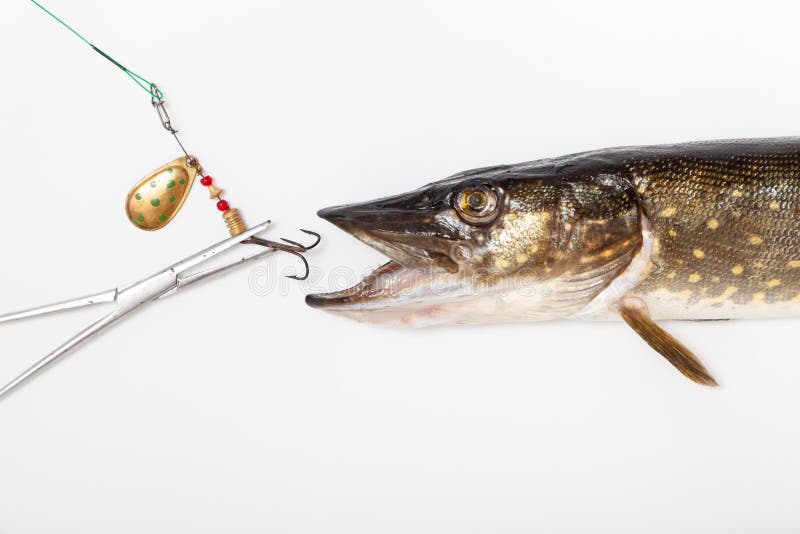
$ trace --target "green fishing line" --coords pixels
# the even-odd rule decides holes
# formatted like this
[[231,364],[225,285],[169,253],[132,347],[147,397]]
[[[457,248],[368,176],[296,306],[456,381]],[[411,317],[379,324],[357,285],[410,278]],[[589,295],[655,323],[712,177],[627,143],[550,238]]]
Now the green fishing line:
[[128,76],[140,87],[153,97],[161,101],[163,100],[163,93],[153,84],[145,78],[127,68],[93,44],[82,35],[57,16],[35,0],[31,0],[31,2],[71,32],[89,46],[96,52],[123,71]]

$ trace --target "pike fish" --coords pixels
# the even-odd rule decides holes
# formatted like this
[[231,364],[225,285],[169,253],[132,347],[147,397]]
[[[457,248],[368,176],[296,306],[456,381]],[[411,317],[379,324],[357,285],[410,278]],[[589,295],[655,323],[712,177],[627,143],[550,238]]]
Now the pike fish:
[[657,146],[611,148],[511,165],[503,165],[466,171],[405,194],[323,209],[317,214],[391,259],[351,289],[306,296],[309,305],[364,321],[421,326],[452,323],[462,324],[570,319],[622,319],[653,348],[691,380],[710,387],[718,384],[696,356],[657,323],[664,320],[716,320],[800,315],[800,138],[716,141]]

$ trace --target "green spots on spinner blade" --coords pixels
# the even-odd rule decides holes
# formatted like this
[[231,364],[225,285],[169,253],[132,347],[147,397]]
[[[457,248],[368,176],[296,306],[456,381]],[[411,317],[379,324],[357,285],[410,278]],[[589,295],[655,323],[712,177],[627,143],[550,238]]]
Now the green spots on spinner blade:
[[199,171],[185,157],[181,157],[155,170],[141,179],[130,191],[126,201],[126,210],[130,221],[140,229],[149,230],[158,230],[169,223],[183,204]]

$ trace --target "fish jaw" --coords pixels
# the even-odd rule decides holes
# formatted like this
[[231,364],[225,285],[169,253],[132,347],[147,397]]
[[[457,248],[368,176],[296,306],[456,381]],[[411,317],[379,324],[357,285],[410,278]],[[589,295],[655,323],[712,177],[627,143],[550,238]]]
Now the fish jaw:
[[470,293],[465,287],[464,280],[457,274],[420,267],[416,268],[406,267],[393,260],[379,267],[353,287],[329,293],[306,295],[307,305],[363,322],[408,326],[427,326],[444,323],[460,322],[468,319],[479,295]]
[[[396,199],[388,210],[385,199],[370,203],[342,206],[321,210],[318,214],[354,237],[389,257],[390,261],[380,266],[354,286],[343,290],[306,296],[306,302],[309,306],[342,315],[359,321],[412,326],[424,326],[460,320],[462,311],[465,315],[471,307],[466,302],[473,302],[479,295],[467,289],[468,282],[450,252],[459,246],[453,232],[434,232],[428,216],[413,208],[406,211],[398,208]],[[413,206],[418,202],[409,198],[405,205]],[[424,228],[413,221],[423,219],[420,223]]]
[[457,272],[460,266],[453,259],[453,254],[464,237],[463,226],[447,206],[449,199],[446,191],[433,184],[415,191],[367,202],[330,207],[319,211],[318,215],[359,240],[379,251],[406,268],[423,268],[435,271]]
[[357,320],[376,323],[421,326],[448,323],[475,322],[475,306],[490,305],[496,300],[494,282],[471,269],[469,254],[474,247],[469,241],[471,228],[460,220],[451,207],[450,188],[432,184],[416,191],[363,203],[331,207],[319,211],[319,215],[354,237],[389,257],[390,261],[379,267],[352,288],[327,293],[306,295],[306,304]]

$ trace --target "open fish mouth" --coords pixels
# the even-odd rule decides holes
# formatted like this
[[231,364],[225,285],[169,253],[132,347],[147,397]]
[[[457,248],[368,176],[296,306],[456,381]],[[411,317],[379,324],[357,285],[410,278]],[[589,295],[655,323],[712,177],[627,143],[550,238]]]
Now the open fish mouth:
[[492,315],[487,303],[494,306],[497,281],[506,277],[494,276],[488,281],[484,268],[486,249],[483,244],[493,230],[493,225],[505,209],[503,188],[485,176],[472,177],[474,173],[433,183],[416,190],[367,202],[331,207],[319,211],[318,215],[386,256],[389,260],[350,288],[332,292],[307,295],[307,305],[343,314],[361,321],[421,326],[474,320],[476,306]]
[[[482,176],[476,184],[471,177],[465,184],[460,178],[433,183],[416,190],[367,202],[330,207],[319,211],[318,215],[386,256],[390,259],[352,287],[338,291],[308,295],[305,302],[312,307],[344,313],[356,319],[373,322],[399,322],[403,324],[432,324],[444,321],[445,315],[460,321],[460,313],[470,314],[465,305],[487,291],[482,287],[475,289],[475,265],[482,253],[478,249],[492,223],[503,210],[502,190],[488,183]],[[462,216],[462,210],[473,210],[466,221]]]
[[[306,295],[306,303],[310,306],[334,311],[338,310],[383,308],[393,306],[411,305],[418,301],[426,301],[450,294],[457,284],[459,267],[447,253],[424,246],[426,238],[407,234],[384,231],[365,231],[347,224],[336,224],[355,237],[389,257],[389,261],[378,267],[352,287],[332,292]],[[325,217],[326,209],[320,213]]]

